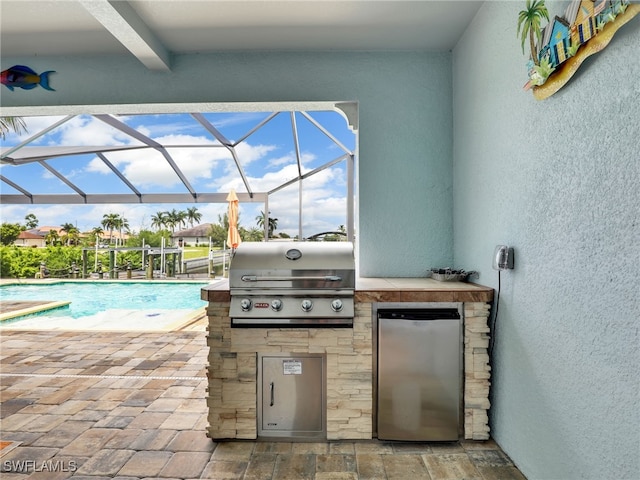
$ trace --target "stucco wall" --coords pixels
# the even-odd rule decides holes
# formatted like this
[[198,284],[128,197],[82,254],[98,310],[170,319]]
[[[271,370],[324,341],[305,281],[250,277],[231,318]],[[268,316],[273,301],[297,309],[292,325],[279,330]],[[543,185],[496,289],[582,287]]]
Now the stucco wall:
[[[497,288],[498,274],[490,268],[494,245],[505,243],[515,247],[515,270],[503,273],[494,362],[491,422],[493,436],[529,479],[572,478],[638,479],[640,464],[638,346],[640,238],[640,62],[640,17],[625,26],[606,49],[586,62],[569,84],[548,100],[538,101],[521,89],[526,81],[525,60],[516,31],[518,12],[525,7],[523,2],[486,2],[454,51],[454,257],[457,264],[481,270],[480,282]],[[558,4],[547,1],[550,11]]]
[[352,101],[359,102],[359,172],[358,195],[359,218],[356,227],[360,274],[364,276],[422,276],[429,267],[450,265],[453,254],[451,149],[452,145],[451,75],[451,54],[404,53],[298,53],[187,55],[174,57],[171,73],[150,72],[131,56],[79,58],[3,58],[2,65],[26,64],[38,71],[52,69],[58,71],[52,79],[55,93],[39,89],[10,92],[3,86],[0,99],[4,107],[22,106],[93,105],[91,114],[105,105],[150,103]]

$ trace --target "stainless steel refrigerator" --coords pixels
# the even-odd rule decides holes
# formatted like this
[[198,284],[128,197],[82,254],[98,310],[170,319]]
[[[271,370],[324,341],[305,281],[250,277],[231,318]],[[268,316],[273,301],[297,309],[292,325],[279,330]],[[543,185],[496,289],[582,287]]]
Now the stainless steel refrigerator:
[[459,437],[462,389],[462,324],[461,307],[451,303],[451,308],[377,309],[377,431],[379,439],[413,441],[456,441]]

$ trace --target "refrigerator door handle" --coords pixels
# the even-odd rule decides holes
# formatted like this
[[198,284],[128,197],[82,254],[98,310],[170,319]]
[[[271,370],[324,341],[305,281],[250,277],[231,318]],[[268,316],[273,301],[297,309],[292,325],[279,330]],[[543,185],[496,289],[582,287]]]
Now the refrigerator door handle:
[[274,406],[274,382],[270,382],[270,406]]

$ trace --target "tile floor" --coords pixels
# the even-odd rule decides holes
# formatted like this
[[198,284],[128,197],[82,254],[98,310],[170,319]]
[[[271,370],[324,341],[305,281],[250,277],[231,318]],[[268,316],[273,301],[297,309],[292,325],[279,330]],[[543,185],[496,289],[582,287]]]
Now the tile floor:
[[448,443],[406,443],[373,441],[304,443],[236,441],[214,442],[205,435],[207,421],[205,365],[208,353],[203,332],[3,331],[0,340],[0,475],[2,479],[153,479],[317,479],[427,479],[438,480],[471,479],[484,480],[525,478],[493,441]]

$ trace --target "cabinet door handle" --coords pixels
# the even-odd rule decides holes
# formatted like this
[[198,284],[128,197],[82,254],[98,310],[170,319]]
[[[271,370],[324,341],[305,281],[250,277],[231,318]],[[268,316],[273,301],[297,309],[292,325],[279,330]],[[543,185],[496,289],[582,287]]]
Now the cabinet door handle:
[[273,406],[274,404],[274,382],[270,382],[270,406]]

